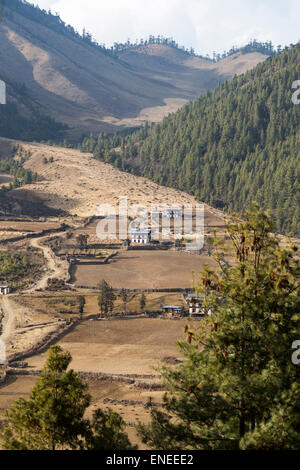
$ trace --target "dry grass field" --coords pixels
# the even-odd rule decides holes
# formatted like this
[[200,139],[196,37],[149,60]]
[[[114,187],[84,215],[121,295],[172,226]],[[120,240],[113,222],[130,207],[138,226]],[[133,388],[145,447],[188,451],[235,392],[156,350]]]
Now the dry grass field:
[[15,400],[21,397],[25,398],[29,396],[31,390],[37,378],[33,376],[23,376],[17,377],[7,377],[5,384],[0,385],[0,419],[5,418],[5,411],[11,407]]
[[[65,211],[72,215],[77,215],[82,217],[95,216],[99,205],[104,204],[110,204],[116,208],[120,197],[123,196],[128,198],[128,205],[143,204],[150,210],[152,205],[168,204],[172,205],[199,204],[194,197],[175,189],[160,186],[142,177],[138,177],[121,171],[108,164],[96,160],[89,154],[84,154],[77,150],[34,143],[21,142],[23,149],[31,152],[31,156],[24,166],[38,173],[41,180],[34,184],[24,186],[12,192],[13,197],[22,204],[25,200],[33,202],[35,198],[50,208]],[[222,214],[206,205],[205,206],[205,214],[209,219],[210,225],[222,225]],[[54,161],[47,164],[42,163],[45,156],[49,160],[52,156]],[[0,139],[0,147],[7,145],[7,139]],[[16,141],[10,141],[11,145],[16,144]]]
[[54,229],[59,227],[60,225],[59,221],[43,221],[39,222],[35,221],[26,221],[22,220],[18,221],[11,220],[0,220],[0,231],[8,228],[12,231],[19,232],[28,232],[26,233],[40,232],[44,230]]
[[[141,374],[158,375],[157,371],[152,368],[160,362],[174,363],[182,359],[176,345],[178,339],[185,340],[184,329],[187,320],[173,320],[138,318],[99,321],[93,320],[85,321],[64,336],[59,342],[62,347],[71,352],[73,359],[71,366],[75,371],[90,372],[101,372],[109,374]],[[138,388],[129,383],[119,382],[108,380],[99,380],[93,376],[86,379],[92,399],[91,405],[87,411],[87,416],[91,416],[93,411],[99,407],[103,409],[110,408],[119,413],[127,424],[127,431],[131,440],[143,448],[137,437],[133,424],[139,421],[145,422],[149,421],[149,412],[144,408],[150,397],[156,402],[161,403],[164,391],[149,390],[145,388]],[[22,397],[27,398],[36,380],[36,376],[9,376],[5,385],[0,386],[0,419],[4,417],[5,410],[9,408],[17,398]],[[39,369],[43,367],[47,356],[47,352],[33,356],[26,360],[29,364],[29,370]],[[149,384],[157,381],[149,379]]]
[[17,221],[8,219],[0,220],[0,241],[7,240],[17,237],[27,235],[25,234],[37,233],[46,230],[58,228],[62,224],[58,220],[54,221],[39,221],[41,222],[21,220]]
[[157,289],[180,288],[189,288],[193,287],[193,272],[197,273],[202,270],[205,263],[213,264],[212,259],[206,255],[190,254],[185,251],[180,252],[170,251],[162,251],[135,250],[129,251],[121,252],[111,260],[108,264],[90,265],[76,265],[73,280],[76,285],[81,285],[89,287],[95,286],[104,278],[113,288],[142,289]]
[[[29,295],[23,295],[18,299],[24,306],[40,313],[41,318],[51,316],[54,318],[68,319],[71,315],[74,319],[79,316],[78,305],[78,295],[84,295],[86,302],[84,310],[83,318],[99,314],[99,308],[97,300],[98,295],[97,290],[94,294],[89,291],[82,290],[78,292],[69,291],[56,293],[54,292],[37,293]],[[185,305],[182,293],[175,293],[161,292],[159,293],[145,293],[146,305],[145,309],[152,311],[161,309],[161,305]],[[140,303],[141,293],[129,293],[126,309],[127,313],[140,311]],[[122,300],[118,294],[115,302],[113,314],[118,314],[124,311],[124,305]]]
[[[129,207],[142,204],[150,211],[153,205],[190,205],[194,206],[199,203],[195,198],[181,191],[166,187],[160,186],[142,177],[137,177],[131,174],[122,172],[111,165],[96,160],[89,154],[84,154],[77,150],[34,143],[17,142],[12,140],[0,138],[0,152],[19,143],[26,151],[31,151],[31,156],[24,166],[29,169],[38,173],[40,179],[37,183],[24,186],[10,192],[10,197],[22,207],[28,208],[32,207],[33,212],[39,207],[49,211],[64,211],[72,223],[80,225],[80,217],[96,216],[98,205],[110,204],[112,208],[118,210],[119,197],[127,197]],[[221,212],[204,204],[205,214],[204,221],[206,232],[214,228],[221,230],[224,225],[224,217]],[[82,231],[90,236],[92,242],[96,242],[96,220]],[[40,222],[36,222],[34,228],[28,224],[15,226],[23,231],[38,229]],[[3,228],[12,226],[10,221],[7,225],[3,222]],[[66,217],[61,217],[60,222],[68,222]],[[44,157],[48,159],[49,163],[43,164]],[[48,218],[43,229],[50,222]],[[52,156],[53,162],[49,161]]]
[[[181,359],[176,344],[176,340],[185,338],[184,327],[188,320],[184,319],[179,320],[144,318],[125,319],[95,320],[86,321],[78,325],[70,332],[65,335],[58,343],[72,354],[73,359],[72,368],[77,371],[100,372],[115,374],[158,374],[152,370],[159,360],[169,357]],[[30,357],[28,361],[30,367],[40,369],[46,361],[47,352]]]

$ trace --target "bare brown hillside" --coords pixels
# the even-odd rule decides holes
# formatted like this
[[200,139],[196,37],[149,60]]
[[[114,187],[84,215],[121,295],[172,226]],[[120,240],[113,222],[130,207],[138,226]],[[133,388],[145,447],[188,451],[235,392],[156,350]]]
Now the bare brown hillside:
[[[31,156],[23,166],[38,173],[40,179],[37,183],[24,186],[10,192],[9,197],[19,202],[21,207],[27,206],[31,204],[34,209],[37,205],[41,211],[45,208],[83,217],[96,215],[97,207],[101,204],[109,204],[116,206],[120,196],[126,196],[129,204],[143,204],[150,208],[152,204],[195,204],[196,200],[186,193],[171,188],[160,186],[148,179],[120,171],[111,165],[98,161],[90,155],[76,150],[44,145],[43,144],[19,142],[26,151],[30,150]],[[223,220],[218,211],[206,205],[206,222],[215,225],[223,225]],[[16,145],[18,142],[0,138],[0,151],[7,149],[9,145]],[[45,156],[49,163],[43,163]],[[53,163],[48,160],[53,156]]]
[[[59,32],[43,23],[41,11],[35,19],[11,8],[7,1],[6,14],[0,29],[1,42],[0,53],[0,75],[16,83],[25,83],[31,100],[40,104],[41,111],[70,126],[70,135],[79,136],[84,131],[112,130],[116,128],[139,125],[146,121],[159,121],[164,116],[176,110],[185,103],[207,90],[212,89],[220,82],[253,67],[267,57],[259,53],[242,54],[238,53],[216,64],[165,45],[154,44],[127,51],[113,57],[94,47],[78,38]],[[26,105],[22,112],[26,113]]]

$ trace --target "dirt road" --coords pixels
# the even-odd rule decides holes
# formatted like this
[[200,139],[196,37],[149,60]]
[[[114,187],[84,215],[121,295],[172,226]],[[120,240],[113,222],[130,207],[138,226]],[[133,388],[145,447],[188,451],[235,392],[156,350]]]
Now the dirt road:
[[[47,287],[48,280],[53,278],[62,279],[66,281],[68,278],[68,264],[66,261],[62,261],[56,257],[51,248],[44,244],[48,238],[47,236],[39,238],[32,239],[30,243],[31,246],[38,249],[42,251],[47,265],[40,280],[33,286],[25,291],[23,292],[28,293],[33,292]],[[59,236],[63,234],[64,232],[56,234]]]
[[2,324],[2,334],[0,338],[3,342],[7,343],[13,334],[14,332],[16,323],[19,321],[19,317],[12,307],[10,301],[9,297],[3,295],[0,299],[0,307],[4,316],[4,318]]
[[1,296],[0,301],[0,307],[3,314],[4,315],[2,323],[2,334],[0,337],[0,341],[5,344],[6,352],[7,357],[11,353],[14,348],[13,341],[14,343],[16,328],[24,324],[24,315],[19,308],[14,308],[16,307],[12,301],[11,302],[10,296]]
[[[14,353],[23,351],[28,349],[48,335],[56,330],[59,325],[57,321],[51,318],[45,313],[42,318],[39,313],[25,307],[16,302],[13,295],[0,296],[0,308],[3,314],[2,327],[2,332],[0,339],[6,346],[6,351],[7,357]],[[38,282],[24,292],[31,293],[47,287],[48,279],[57,278],[67,280],[68,276],[68,263],[58,259],[49,246],[44,245],[48,237],[32,239],[29,245],[42,251],[46,262],[46,268]]]
[[6,350],[6,356],[8,360],[13,354],[23,352],[28,350],[47,338],[49,334],[54,333],[61,324],[54,318],[46,313],[42,315],[41,314],[18,303],[12,294],[7,296],[1,296],[0,301],[0,307],[4,315],[4,319],[2,323],[3,328],[0,340],[5,344]]

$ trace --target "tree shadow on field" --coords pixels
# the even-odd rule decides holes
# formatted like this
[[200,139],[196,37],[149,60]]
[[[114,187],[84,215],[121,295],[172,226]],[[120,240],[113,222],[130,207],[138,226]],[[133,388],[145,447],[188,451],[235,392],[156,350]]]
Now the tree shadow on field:
[[110,260],[109,264],[115,263],[120,261],[124,261],[140,259],[140,257],[128,257],[120,255],[119,257],[119,255],[115,257]]

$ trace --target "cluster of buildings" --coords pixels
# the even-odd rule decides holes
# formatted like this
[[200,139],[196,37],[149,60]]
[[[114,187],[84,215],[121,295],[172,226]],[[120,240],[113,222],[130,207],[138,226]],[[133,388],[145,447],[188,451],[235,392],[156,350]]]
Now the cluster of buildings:
[[182,209],[179,207],[169,207],[168,205],[168,207],[151,211],[151,218],[153,219],[161,217],[163,218],[172,219],[177,219],[181,217],[182,217]]
[[204,294],[188,294],[185,298],[187,304],[189,309],[189,313],[190,317],[201,317],[207,315],[211,315],[211,310],[206,311],[203,306],[202,300],[203,301],[205,297]]
[[[182,209],[179,207],[166,206],[168,207],[155,209],[150,213],[151,221],[154,222],[160,223],[160,218],[164,218],[170,220],[174,219],[178,219],[182,217]],[[132,227],[130,230],[130,238],[133,243],[146,244],[150,244],[153,240],[153,229],[149,228],[145,228],[139,227],[140,228]]]
[[184,306],[176,305],[162,305],[162,309],[167,316],[171,318],[178,317],[183,317],[188,316],[192,318],[200,318],[213,313],[209,308],[208,312],[203,305],[203,301],[205,296],[202,294],[186,294],[185,299],[187,306],[187,310]]

